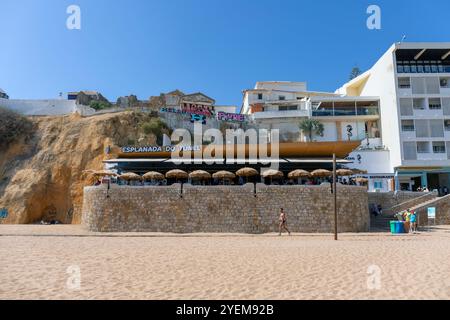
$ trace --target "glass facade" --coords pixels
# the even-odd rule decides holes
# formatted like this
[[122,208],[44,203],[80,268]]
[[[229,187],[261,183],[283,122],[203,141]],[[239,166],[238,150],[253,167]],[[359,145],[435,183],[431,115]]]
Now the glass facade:
[[450,62],[446,61],[445,62],[439,61],[397,61],[397,72],[400,73],[450,73]]

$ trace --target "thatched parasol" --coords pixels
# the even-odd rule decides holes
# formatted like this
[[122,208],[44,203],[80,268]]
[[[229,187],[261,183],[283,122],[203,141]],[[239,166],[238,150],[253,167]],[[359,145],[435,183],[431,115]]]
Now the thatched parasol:
[[113,176],[117,176],[119,175],[111,171],[107,170],[86,170],[82,172],[98,177]]
[[142,180],[142,177],[139,175],[135,173],[129,172],[131,173],[125,173],[121,175],[120,174],[120,178],[127,181],[138,180]]
[[165,176],[170,179],[187,179],[188,177],[188,173],[182,170],[176,169],[175,169],[167,172]]
[[242,177],[248,177],[257,176],[259,174],[257,170],[252,168],[241,168],[243,169],[239,169],[236,173],[237,176]]
[[148,180],[164,180],[165,176],[161,173],[152,171],[151,172],[147,172],[147,173],[143,175],[143,179]]
[[189,178],[193,179],[194,180],[207,180],[211,179],[211,174],[205,171],[201,170],[196,170],[198,171],[194,171],[189,174]]
[[264,178],[280,178],[284,177],[284,175],[281,171],[270,169],[268,170],[266,170],[260,175]]
[[354,172],[352,170],[348,169],[340,169],[336,171],[337,176],[341,176],[339,177],[346,176],[350,176],[354,175]]
[[313,170],[315,171],[311,172],[311,176],[316,177],[330,177],[334,174],[331,171],[323,169],[319,169],[317,170]]
[[305,178],[310,176],[310,173],[308,171],[299,169],[293,171],[288,174],[288,178],[293,179]]
[[359,177],[361,178],[356,178],[355,181],[359,183],[364,184],[368,183],[368,179],[367,178],[363,178]]
[[219,179],[230,180],[235,178],[235,174],[231,172],[227,171],[219,171],[215,173],[211,176],[215,179]]
[[353,173],[353,175],[360,174],[367,174],[368,172],[367,170],[355,169],[350,169]]

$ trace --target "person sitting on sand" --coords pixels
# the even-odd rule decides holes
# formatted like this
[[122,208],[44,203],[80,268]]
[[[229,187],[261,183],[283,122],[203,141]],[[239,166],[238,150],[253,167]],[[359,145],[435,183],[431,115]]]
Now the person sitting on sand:
[[282,229],[286,230],[290,236],[290,232],[287,227],[287,217],[285,213],[283,208],[280,208],[279,225],[279,235],[280,237],[282,233]]

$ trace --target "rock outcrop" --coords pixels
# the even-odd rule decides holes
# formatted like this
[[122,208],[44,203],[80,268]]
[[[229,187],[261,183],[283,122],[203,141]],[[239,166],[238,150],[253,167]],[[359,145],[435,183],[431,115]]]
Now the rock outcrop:
[[134,140],[147,144],[154,144],[156,140],[154,135],[146,135],[142,132],[141,124],[151,119],[152,115],[132,112],[121,112],[123,113],[107,114],[85,118],[75,115],[60,117],[38,117],[30,118],[34,126],[34,133],[30,139],[21,138],[0,151],[0,208],[8,209],[8,218],[0,220],[0,223],[32,223],[44,220],[54,219],[66,223],[80,223],[83,192],[83,187],[91,183],[83,171],[87,169],[103,169],[102,161],[107,157],[113,157],[117,151],[113,148],[110,154],[105,154],[105,149],[109,146],[125,145]]

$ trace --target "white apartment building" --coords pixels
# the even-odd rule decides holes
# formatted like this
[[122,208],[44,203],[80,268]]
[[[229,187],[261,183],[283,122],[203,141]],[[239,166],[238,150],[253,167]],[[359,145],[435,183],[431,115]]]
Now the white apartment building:
[[352,160],[351,168],[363,169],[368,171],[369,185],[369,190],[389,190],[393,188],[394,172],[389,169],[389,152],[384,146],[382,139],[379,105],[379,98],[375,96],[347,96],[335,93],[308,91],[306,82],[258,82],[254,89],[244,90],[243,97],[242,113],[249,115],[259,128],[280,129],[280,142],[292,142],[296,141],[307,142],[309,138],[302,133],[299,127],[300,122],[307,118],[318,119],[324,126],[323,136],[313,135],[313,142],[334,141],[361,141],[360,147],[351,154],[348,160]]
[[337,94],[354,97],[378,96],[380,101],[382,139],[390,153],[389,162],[389,169],[395,173],[395,189],[414,190],[421,186],[426,186],[432,189],[438,189],[445,186],[450,187],[450,43],[396,43],[381,57],[371,69],[338,89]]

